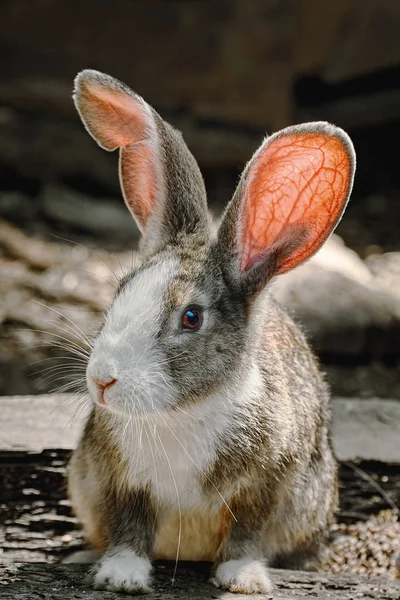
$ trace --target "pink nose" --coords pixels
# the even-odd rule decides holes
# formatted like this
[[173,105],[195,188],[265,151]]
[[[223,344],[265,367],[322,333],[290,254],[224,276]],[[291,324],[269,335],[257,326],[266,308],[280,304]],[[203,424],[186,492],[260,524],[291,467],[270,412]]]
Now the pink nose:
[[104,395],[105,390],[112,386],[113,385],[117,382],[117,379],[113,378],[106,381],[97,379],[94,379],[96,386],[99,398],[100,405],[101,404],[105,404]]

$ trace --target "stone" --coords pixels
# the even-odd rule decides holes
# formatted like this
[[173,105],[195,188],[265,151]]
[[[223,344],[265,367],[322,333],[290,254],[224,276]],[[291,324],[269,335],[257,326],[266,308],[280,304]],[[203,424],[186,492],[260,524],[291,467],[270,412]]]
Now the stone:
[[[334,234],[324,245],[318,253],[303,265],[277,279],[273,284],[273,293],[279,302],[288,309],[297,320],[301,323],[316,349],[322,355],[350,356],[365,355],[376,357],[383,354],[398,354],[400,350],[400,293],[396,286],[383,285],[385,268],[379,269],[379,276],[368,268],[373,259],[368,262],[362,261],[355,252],[346,247],[340,238]],[[392,256],[391,265],[396,261]],[[382,265],[385,259],[379,258]]]

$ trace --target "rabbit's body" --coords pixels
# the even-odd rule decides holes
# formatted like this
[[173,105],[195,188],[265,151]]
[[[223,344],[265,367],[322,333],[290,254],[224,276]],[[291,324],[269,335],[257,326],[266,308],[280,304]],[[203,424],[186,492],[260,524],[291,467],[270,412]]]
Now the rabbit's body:
[[[262,504],[258,526],[263,539],[265,556],[271,560],[307,542],[317,553],[321,536],[333,515],[337,500],[336,469],[329,442],[328,391],[303,335],[285,312],[267,295],[256,312],[255,329],[262,333],[256,345],[254,334],[228,376],[229,384],[218,385],[215,390],[195,398],[182,398],[182,409],[141,419],[128,432],[125,418],[118,424],[114,416],[95,408],[90,418],[80,447],[76,452],[71,468],[71,491],[75,506],[83,523],[91,522],[108,509],[101,506],[110,488],[130,490],[146,489],[157,511],[152,553],[154,558],[175,559],[179,537],[181,560],[216,560],[233,519],[230,507],[238,494],[245,497],[246,506],[251,506],[257,497]],[[106,518],[102,518],[90,534],[93,543],[104,552],[109,542],[105,526]],[[84,480],[87,487],[79,499]]]
[[[92,544],[104,554],[94,574],[95,587],[134,592],[148,591],[151,558],[214,561],[216,585],[243,593],[270,591],[271,586],[265,564],[304,566],[317,559],[337,502],[336,468],[329,439],[329,393],[302,332],[272,299],[266,285],[273,275],[290,269],[313,252],[332,230],[348,197],[352,178],[352,150],[344,133],[324,123],[287,129],[266,141],[250,163],[216,233],[206,208],[204,187],[195,162],[175,131],[126,87],[108,77],[90,71],[81,77],[75,101],[90,132],[108,149],[121,146],[121,176],[126,202],[144,231],[138,265],[124,278],[93,347],[87,371],[88,389],[96,402],[71,463],[69,487],[73,504]],[[263,198],[267,192],[273,198],[284,189],[270,209]],[[322,208],[314,206],[314,196],[322,198]]]

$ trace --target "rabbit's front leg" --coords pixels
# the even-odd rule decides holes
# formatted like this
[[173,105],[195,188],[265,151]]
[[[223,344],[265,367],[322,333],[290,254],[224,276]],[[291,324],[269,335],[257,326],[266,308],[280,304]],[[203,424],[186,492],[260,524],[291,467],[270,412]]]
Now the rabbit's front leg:
[[149,558],[153,542],[154,520],[155,516],[149,495],[143,491],[136,492],[127,494],[123,500],[116,497],[109,501],[107,508],[107,520],[110,538],[109,548],[94,568],[91,574],[94,588],[98,589],[135,594],[142,593],[149,593],[151,589],[151,563]]
[[229,536],[224,545],[218,564],[214,566],[215,572],[212,581],[216,586],[236,593],[247,594],[259,593],[263,594],[270,593],[273,587],[271,582],[262,548],[260,533],[262,518],[254,506],[236,505],[233,511],[237,520],[233,524]]

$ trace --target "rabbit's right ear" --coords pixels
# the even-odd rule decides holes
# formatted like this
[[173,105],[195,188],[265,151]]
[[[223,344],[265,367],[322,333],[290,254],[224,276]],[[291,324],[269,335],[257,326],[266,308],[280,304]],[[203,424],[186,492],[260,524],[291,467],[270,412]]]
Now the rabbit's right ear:
[[198,166],[179,133],[169,125],[140,97],[124,84],[110,76],[93,70],[84,70],[75,78],[74,99],[76,107],[87,130],[101,147],[109,151],[120,148],[120,182],[125,201],[142,232],[151,231],[150,239],[165,241],[178,233],[191,233],[207,230],[207,206],[204,184]]
[[234,196],[225,213],[219,232],[216,248],[219,260],[228,278],[247,295],[254,295],[260,291],[272,276],[292,269],[315,253],[332,232],[341,218],[351,192],[355,167],[355,154],[351,140],[343,130],[325,122],[316,122],[289,127],[267,138],[246,167]]

